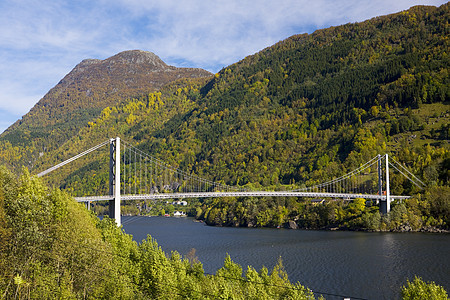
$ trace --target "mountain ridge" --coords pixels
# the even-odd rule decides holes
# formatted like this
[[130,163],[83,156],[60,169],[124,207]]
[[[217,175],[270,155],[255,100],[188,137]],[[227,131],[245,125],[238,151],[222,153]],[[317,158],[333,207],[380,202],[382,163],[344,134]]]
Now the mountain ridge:
[[103,60],[95,59],[85,59],[78,64],[38,101],[31,110],[7,129],[0,136],[0,141],[9,142],[12,147],[28,148],[20,154],[23,158],[21,163],[26,166],[31,166],[38,157],[39,153],[55,149],[67,140],[88,122],[94,120],[105,107],[118,104],[128,98],[156,91],[166,84],[181,78],[200,78],[213,76],[210,72],[197,68],[179,68],[167,65],[154,53],[138,50],[127,50]]
[[[113,94],[118,92],[123,97],[135,95],[157,89],[171,81],[185,77],[195,78],[212,76],[210,72],[197,68],[179,68],[165,64],[159,57],[151,52],[139,50],[127,50],[103,60],[97,59],[85,59],[78,64],[38,101],[34,107],[24,117],[26,118],[28,114],[34,115],[35,107],[45,106],[61,106],[60,100],[49,97],[54,94],[58,95],[65,92],[69,87],[75,88],[74,92],[82,96],[83,91],[87,97],[93,92],[89,90],[93,86],[92,81],[97,80],[97,86],[106,85],[106,93]],[[154,73],[171,73],[167,77],[159,76],[156,78]],[[134,89],[130,92],[124,90],[127,88]],[[5,132],[9,132],[9,127]],[[103,109],[105,105],[101,105]]]

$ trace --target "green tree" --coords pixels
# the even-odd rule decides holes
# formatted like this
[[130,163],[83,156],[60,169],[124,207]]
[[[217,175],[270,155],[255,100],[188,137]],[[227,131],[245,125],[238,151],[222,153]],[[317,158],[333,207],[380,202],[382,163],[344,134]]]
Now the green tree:
[[408,279],[407,285],[402,287],[401,294],[403,300],[448,300],[448,295],[444,288],[438,285],[433,282],[425,282],[419,277],[415,277],[411,283]]
[[111,250],[110,245],[103,240],[96,225],[98,219],[87,212],[83,205],[77,203],[67,194],[58,190],[48,190],[38,178],[30,176],[26,169],[19,180],[12,180],[10,175],[0,172],[0,178],[11,184],[0,187],[1,194],[5,195],[3,205],[5,214],[6,226],[11,233],[10,238],[14,243],[7,243],[1,252],[0,256],[8,262],[7,266],[1,266],[0,291],[8,299],[18,295],[23,298],[29,298],[33,299],[101,297],[107,299],[126,298],[136,293],[132,284],[120,273]]

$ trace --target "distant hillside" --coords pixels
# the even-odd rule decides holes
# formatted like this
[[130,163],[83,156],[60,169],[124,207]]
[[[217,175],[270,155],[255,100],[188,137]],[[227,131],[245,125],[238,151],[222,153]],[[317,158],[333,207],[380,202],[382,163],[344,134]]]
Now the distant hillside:
[[[448,22],[450,5],[446,4],[438,8],[421,6],[396,14],[375,18],[364,22],[319,30],[310,35],[294,36],[224,69],[201,89],[201,96],[196,107],[183,116],[176,116],[157,131],[149,131],[145,127],[132,131],[141,148],[203,176],[233,184],[271,185],[315,182],[336,177],[380,153],[388,152],[394,155],[430,184],[448,184],[450,95]],[[405,181],[393,183],[394,189],[412,189]]]
[[[48,142],[53,147],[41,152],[42,158],[35,162],[32,172],[36,172],[73,155],[109,137],[117,135],[170,164],[213,180],[220,180],[230,185],[265,186],[296,185],[309,184],[339,176],[379,153],[389,152],[430,185],[448,185],[450,160],[449,139],[450,94],[448,38],[449,3],[438,8],[419,6],[393,15],[378,17],[364,22],[323,29],[313,33],[294,36],[226,68],[214,77],[178,80],[167,84],[154,93],[126,94],[124,80],[118,85],[103,80],[85,79],[100,90],[102,95],[112,95],[113,103],[105,103],[88,117],[85,110],[75,130],[65,130],[69,125],[60,124],[57,117],[51,117],[52,127],[42,123],[42,127],[20,127],[33,113],[2,136],[3,148],[8,140],[14,143],[9,149],[26,141],[40,141],[42,132],[52,132]],[[49,182],[75,191],[79,195],[104,189],[107,181],[106,160],[94,157],[85,159],[50,176]],[[418,192],[400,177],[393,177],[392,188],[393,192]],[[113,66],[117,64],[88,61],[81,64],[83,68]],[[77,86],[66,79],[57,86]],[[75,89],[82,100],[89,91]],[[10,162],[23,161],[23,157],[11,157]],[[124,77],[131,70],[124,68],[120,71]],[[9,157],[6,151],[0,150],[2,157]],[[39,107],[50,110],[47,106],[37,105],[33,112]],[[196,77],[209,75],[198,71]],[[27,149],[20,145],[18,153]],[[52,107],[56,112],[65,109]],[[115,90],[122,86],[122,93]],[[18,132],[26,137],[20,138]]]
[[7,129],[0,137],[0,146],[3,162],[16,167],[21,165],[32,166],[39,155],[55,150],[74,135],[89,122],[94,120],[105,107],[118,104],[129,97],[140,95],[155,91],[168,83],[181,78],[189,78],[208,77],[213,75],[203,69],[181,68],[169,66],[153,53],[135,50],[122,52],[105,60],[87,59],[82,61],[53,88],[20,120]]

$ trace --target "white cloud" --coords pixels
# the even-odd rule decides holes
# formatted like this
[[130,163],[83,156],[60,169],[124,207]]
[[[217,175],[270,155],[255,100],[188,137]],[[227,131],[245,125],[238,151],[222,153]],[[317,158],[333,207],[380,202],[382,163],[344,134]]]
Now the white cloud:
[[314,31],[315,29],[357,21],[402,10],[419,3],[439,5],[445,1],[413,1],[407,0],[359,1],[355,0],[333,1],[328,0],[304,1],[295,0],[285,1],[275,1],[271,0],[253,1],[240,0],[230,1],[212,1],[190,0],[181,2],[176,0],[150,1],[140,0],[122,0],[120,3],[123,9],[128,11],[133,18],[140,19],[148,32],[152,33],[150,38],[143,37],[141,44],[145,47],[154,47],[160,55],[167,59],[181,58],[197,66],[212,68],[219,65],[225,66],[275,43],[294,34]]
[[224,67],[294,34],[310,32],[320,28],[358,21],[403,10],[418,4],[441,5],[447,1],[375,0],[370,1],[352,0],[307,0],[262,0],[258,1],[242,0],[219,0],[215,1],[193,0],[180,1],[176,0],[60,0],[1,0],[0,6],[0,109],[18,117],[29,110],[37,101],[81,60],[87,58],[106,58],[124,50],[137,49],[152,51],[168,63],[180,66],[199,67],[215,72]]

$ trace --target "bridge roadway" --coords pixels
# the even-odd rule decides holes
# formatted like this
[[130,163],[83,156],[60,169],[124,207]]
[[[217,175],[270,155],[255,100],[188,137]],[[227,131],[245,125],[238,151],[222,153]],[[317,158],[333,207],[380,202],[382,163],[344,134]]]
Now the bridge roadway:
[[[147,194],[125,195],[120,195],[120,200],[158,200],[167,199],[190,198],[228,197],[298,197],[321,198],[334,198],[351,199],[360,198],[378,200],[386,200],[386,195],[364,194],[334,193],[304,192],[276,191],[246,191],[244,192],[202,192],[180,193],[159,193]],[[114,200],[114,196],[108,195],[106,196],[97,196],[75,197],[75,200],[79,202],[98,201],[103,201]],[[411,197],[409,196],[400,196],[390,195],[390,199],[406,199]]]

